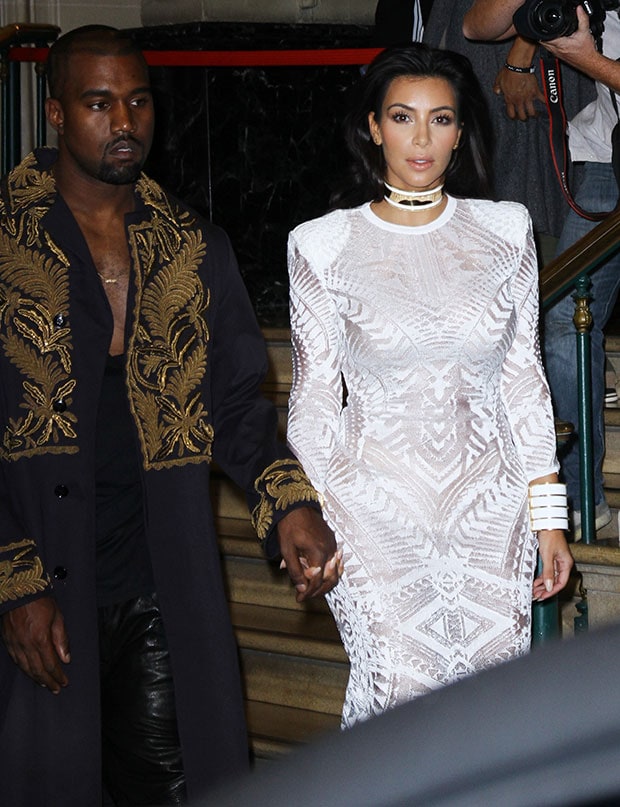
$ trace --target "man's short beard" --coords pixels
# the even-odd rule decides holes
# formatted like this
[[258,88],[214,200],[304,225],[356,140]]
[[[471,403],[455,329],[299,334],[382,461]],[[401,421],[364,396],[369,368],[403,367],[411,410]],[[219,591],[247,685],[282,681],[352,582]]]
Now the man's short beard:
[[141,163],[135,163],[114,167],[102,161],[99,167],[99,171],[97,177],[99,180],[108,184],[119,185],[133,184],[139,178],[142,168]]

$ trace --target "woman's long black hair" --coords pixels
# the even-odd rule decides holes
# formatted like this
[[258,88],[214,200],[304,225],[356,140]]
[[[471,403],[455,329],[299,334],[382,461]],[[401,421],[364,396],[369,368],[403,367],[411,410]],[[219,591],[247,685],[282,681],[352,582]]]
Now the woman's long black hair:
[[374,143],[370,135],[368,115],[372,111],[379,122],[384,100],[392,81],[398,77],[443,78],[451,85],[456,96],[457,120],[462,127],[461,139],[446,173],[445,190],[452,195],[462,197],[490,198],[492,194],[491,165],[492,133],[489,113],[482,90],[469,60],[463,55],[450,51],[432,48],[424,44],[414,43],[406,46],[391,47],[379,53],[371,63],[356,89],[353,104],[345,120],[345,139],[353,160],[346,186],[332,197],[332,207],[351,207],[373,200],[383,199],[386,167],[382,148]]

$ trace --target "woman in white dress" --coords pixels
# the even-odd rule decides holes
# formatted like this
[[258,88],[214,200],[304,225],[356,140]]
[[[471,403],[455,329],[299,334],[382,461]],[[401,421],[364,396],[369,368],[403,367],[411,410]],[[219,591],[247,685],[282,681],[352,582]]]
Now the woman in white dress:
[[[458,54],[415,45],[383,51],[368,68],[345,129],[354,162],[348,205],[299,226],[289,236],[289,258],[294,375],[288,426],[289,441],[324,500],[324,510],[344,553],[345,572],[338,587],[327,596],[351,664],[342,722],[347,727],[458,678],[522,654],[529,649],[531,601],[551,598],[567,583],[572,561],[562,528],[567,527],[565,490],[558,484],[552,409],[539,353],[537,264],[528,213],[521,204],[488,201],[485,140],[488,134],[483,97],[468,60]],[[543,572],[536,576],[538,550]]]

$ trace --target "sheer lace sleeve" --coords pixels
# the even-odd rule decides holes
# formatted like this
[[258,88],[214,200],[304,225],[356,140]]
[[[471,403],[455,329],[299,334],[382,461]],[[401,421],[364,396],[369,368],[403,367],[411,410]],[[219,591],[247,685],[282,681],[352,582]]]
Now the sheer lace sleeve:
[[290,307],[293,354],[293,381],[289,402],[288,441],[291,448],[300,460],[306,472],[319,492],[323,493],[327,466],[333,449],[342,403],[343,388],[340,361],[341,357],[339,319],[335,304],[326,287],[324,273],[316,267],[311,259],[302,254],[293,232],[289,238],[288,259],[290,282]]
[[539,333],[539,309],[538,274],[535,248],[530,223],[524,229],[524,240],[518,268],[513,279],[512,288],[517,319],[515,336],[505,359],[502,372],[502,395],[515,444],[519,452],[527,478],[531,480],[558,470],[559,466],[556,457],[555,433],[550,393],[542,364]]

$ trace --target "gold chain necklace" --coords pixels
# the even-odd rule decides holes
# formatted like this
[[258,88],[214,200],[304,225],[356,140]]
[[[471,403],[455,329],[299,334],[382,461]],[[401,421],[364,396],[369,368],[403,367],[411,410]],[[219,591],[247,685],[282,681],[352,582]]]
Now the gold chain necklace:
[[114,284],[119,282],[119,281],[128,276],[125,274],[121,274],[115,277],[106,277],[97,271],[97,273],[100,279],[104,284]]

